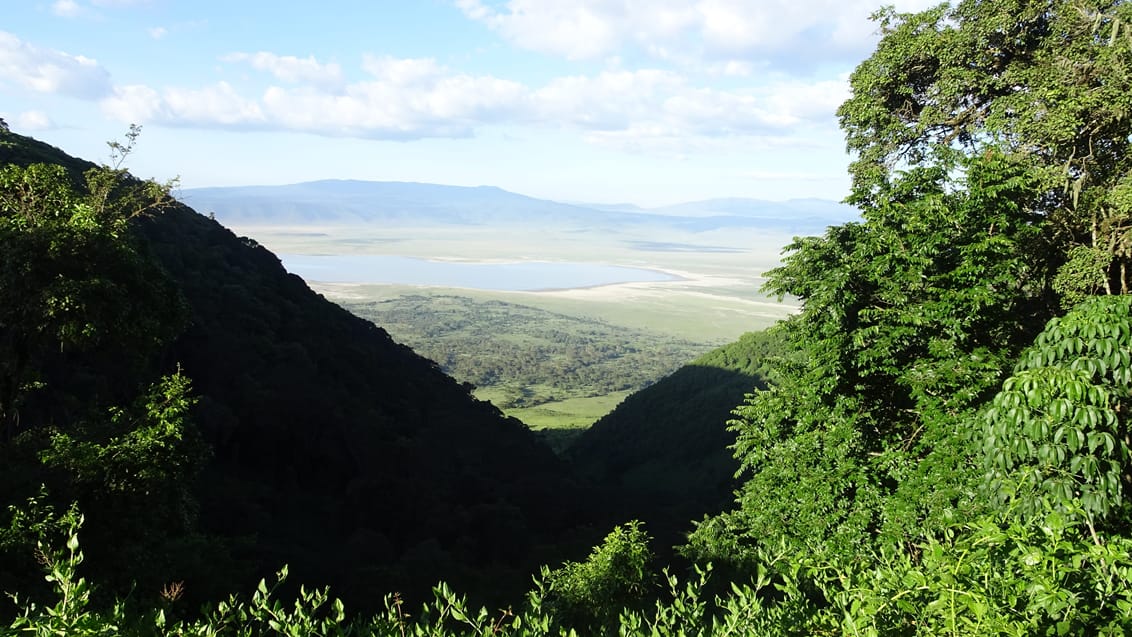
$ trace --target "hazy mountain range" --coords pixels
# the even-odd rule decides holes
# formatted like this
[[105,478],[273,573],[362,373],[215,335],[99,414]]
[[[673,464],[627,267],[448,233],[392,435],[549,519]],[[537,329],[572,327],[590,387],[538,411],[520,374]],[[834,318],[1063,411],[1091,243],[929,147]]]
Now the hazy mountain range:
[[819,234],[826,227],[857,218],[857,210],[842,203],[818,199],[801,199],[779,202],[741,198],[712,199],[656,208],[643,208],[628,204],[565,203],[534,198],[490,186],[468,187],[406,182],[379,182],[348,180],[324,180],[288,185],[201,188],[184,190],[180,195],[187,204],[204,213],[212,213],[226,225],[297,225],[379,223],[411,227],[438,225],[534,225],[540,227],[628,228],[634,226],[663,227],[692,233],[727,228],[759,228],[797,234]]

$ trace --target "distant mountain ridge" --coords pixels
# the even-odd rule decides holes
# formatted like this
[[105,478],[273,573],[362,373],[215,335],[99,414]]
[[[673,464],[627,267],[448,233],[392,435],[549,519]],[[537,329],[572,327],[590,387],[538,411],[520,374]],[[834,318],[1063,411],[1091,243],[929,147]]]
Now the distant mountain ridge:
[[232,225],[294,225],[380,223],[408,226],[435,225],[537,225],[541,227],[629,228],[635,226],[651,226],[698,232],[728,228],[762,228],[798,234],[812,234],[857,217],[857,211],[849,205],[818,199],[802,199],[779,202],[745,198],[720,198],[649,209],[625,203],[611,204],[566,203],[535,198],[490,186],[466,187],[413,182],[390,182],[347,180],[324,180],[277,186],[247,186],[186,189],[182,199],[199,210],[213,212],[220,221]]

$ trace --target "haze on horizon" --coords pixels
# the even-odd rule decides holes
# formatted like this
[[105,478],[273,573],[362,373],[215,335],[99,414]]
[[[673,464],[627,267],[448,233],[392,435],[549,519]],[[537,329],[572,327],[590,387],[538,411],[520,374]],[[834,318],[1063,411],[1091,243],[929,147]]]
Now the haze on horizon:
[[[848,94],[847,76],[876,44],[875,0],[649,0],[595,0],[570,4],[552,0],[289,3],[150,0],[32,0],[7,6],[0,32],[0,115],[13,128],[95,161],[108,159],[107,140],[120,139],[130,122],[145,128],[129,167],[139,176],[165,179],[180,175],[183,187],[284,184],[323,179],[406,181],[467,186],[489,185],[543,199],[657,206],[724,197],[782,200],[805,198],[840,200],[847,192],[847,157],[834,112]],[[910,12],[936,3],[928,0],[899,0],[896,9]]]

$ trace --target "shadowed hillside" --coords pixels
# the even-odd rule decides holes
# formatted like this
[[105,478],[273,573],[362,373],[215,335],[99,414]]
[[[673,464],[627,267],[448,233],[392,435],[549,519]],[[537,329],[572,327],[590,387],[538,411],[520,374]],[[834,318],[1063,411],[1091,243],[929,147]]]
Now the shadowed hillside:
[[[192,593],[240,585],[235,581],[207,581],[241,572],[249,581],[288,563],[299,581],[332,583],[346,597],[365,606],[379,601],[378,591],[421,591],[441,578],[478,582],[480,591],[525,587],[536,564],[554,560],[558,543],[585,518],[574,505],[581,497],[558,459],[524,425],[474,397],[431,362],[392,340],[386,332],[313,293],[300,278],[287,273],[272,253],[175,201],[156,214],[139,215],[130,225],[142,258],[155,260],[188,308],[172,339],[144,364],[153,374],[179,369],[191,380],[196,404],[191,421],[208,448],[208,459],[193,489],[197,503],[195,529],[221,546],[197,573],[155,572],[148,575],[158,582],[185,578]],[[39,162],[63,163],[72,179],[91,166],[29,138],[3,132],[0,163],[18,165]],[[23,501],[39,480],[54,492],[65,493],[72,478],[36,467],[34,439],[28,445],[18,485],[4,494],[3,506]],[[36,396],[45,404],[75,404],[67,377],[46,375]],[[95,374],[123,352],[82,353],[83,369]],[[89,541],[84,547],[93,559],[112,562],[120,548]],[[94,538],[101,518],[97,506],[82,502]],[[26,417],[20,426],[32,434],[41,426]]]
[[732,502],[738,466],[729,447],[736,440],[727,427],[733,409],[755,388],[764,386],[768,359],[782,354],[782,340],[776,331],[748,332],[736,342],[709,352],[649,387],[630,395],[615,409],[582,434],[566,453],[582,475],[615,491],[625,491],[629,498],[619,513],[625,519],[639,518],[647,521],[663,540],[663,532],[673,533],[670,544],[679,542],[678,533],[687,530],[688,520],[725,509]]
[[570,509],[546,500],[552,493],[570,499],[562,467],[522,424],[479,401],[432,363],[393,341],[386,332],[313,294],[299,278],[285,272],[274,254],[183,207],[143,224],[142,231],[193,307],[191,324],[170,353],[196,382],[201,401],[199,425],[216,454],[206,518],[224,535],[253,534],[272,537],[265,563],[286,563],[318,571],[310,581],[330,581],[337,570],[365,578],[407,560],[406,570],[427,583],[453,562],[482,565],[498,560],[515,563],[538,538],[561,529],[569,521]]

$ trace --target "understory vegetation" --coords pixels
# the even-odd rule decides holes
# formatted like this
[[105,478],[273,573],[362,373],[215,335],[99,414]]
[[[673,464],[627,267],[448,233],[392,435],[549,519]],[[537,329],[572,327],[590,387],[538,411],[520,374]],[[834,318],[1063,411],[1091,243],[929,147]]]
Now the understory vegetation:
[[[852,95],[837,112],[854,158],[850,197],[862,218],[792,242],[766,290],[800,299],[800,312],[745,343],[760,358],[709,362],[752,388],[729,415],[738,485],[727,510],[697,517],[673,556],[641,522],[615,518],[619,498],[642,492],[644,477],[695,465],[675,452],[666,463],[578,447],[563,462],[522,427],[377,329],[314,297],[265,251],[169,203],[162,188],[136,182],[119,168],[40,163],[51,154],[25,138],[3,131],[0,211],[0,464],[8,509],[0,527],[0,587],[12,593],[0,634],[181,635],[1128,635],[1132,630],[1132,154],[1132,5],[1127,0],[962,0],[908,15],[881,9],[879,47],[851,76]],[[649,417],[665,447],[695,448],[684,441],[705,429],[660,422],[681,414],[648,398],[624,403],[651,417],[619,416],[647,449]],[[201,276],[202,253],[258,285]],[[453,575],[424,594],[404,588],[444,568]],[[307,405],[307,386],[327,377],[331,401]],[[170,215],[183,224],[162,235],[159,224]],[[222,305],[234,320],[207,310]]]

